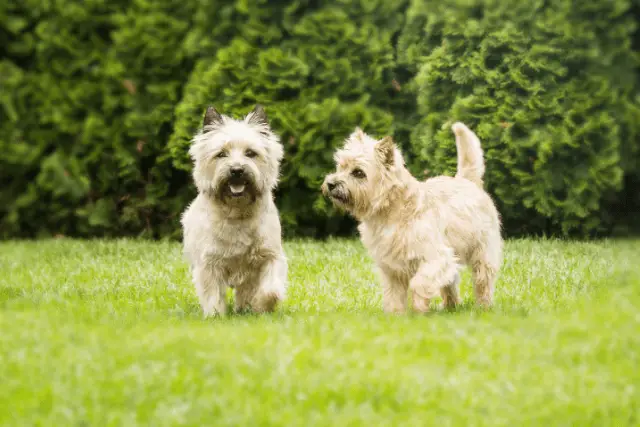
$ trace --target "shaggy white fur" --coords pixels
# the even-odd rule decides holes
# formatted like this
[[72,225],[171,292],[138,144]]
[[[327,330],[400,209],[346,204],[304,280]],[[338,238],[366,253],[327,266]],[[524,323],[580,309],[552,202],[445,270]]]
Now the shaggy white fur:
[[277,184],[283,149],[278,137],[270,130],[263,108],[258,106],[241,121],[221,115],[211,107],[206,112],[202,131],[193,138],[190,154],[194,162],[193,178],[199,194],[182,216],[184,236],[184,253],[190,264],[197,293],[205,315],[225,314],[227,309],[226,298],[227,287],[235,288],[235,305],[237,310],[272,311],[285,296],[287,264],[281,241],[281,226],[272,193]]

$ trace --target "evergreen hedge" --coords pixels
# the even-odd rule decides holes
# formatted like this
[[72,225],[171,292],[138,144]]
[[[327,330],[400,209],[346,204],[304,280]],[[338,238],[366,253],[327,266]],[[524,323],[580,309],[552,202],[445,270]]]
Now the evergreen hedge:
[[402,34],[399,50],[403,61],[415,68],[414,90],[421,118],[412,135],[411,142],[419,164],[431,167],[434,173],[452,173],[455,169],[455,145],[447,123],[461,119],[477,130],[487,155],[487,185],[498,201],[509,231],[524,233],[536,232],[589,234],[608,231],[615,221],[617,212],[610,210],[623,187],[623,176],[638,171],[630,159],[637,158],[639,111],[636,99],[637,61],[631,43],[637,25],[626,1],[536,1],[503,0],[445,1],[432,4],[414,0],[407,12],[408,22]]
[[508,234],[541,233],[582,234],[609,232],[615,224],[630,224],[629,215],[638,212],[640,173],[637,42],[638,7],[627,0],[559,1],[472,0],[412,1],[356,0],[275,2],[236,0],[166,0],[105,0],[44,2],[28,0],[0,4],[0,235],[5,238],[57,235],[86,236],[140,235],[150,237],[179,237],[179,215],[194,194],[186,149],[208,103],[233,116],[248,112],[257,101],[265,105],[273,127],[280,133],[286,152],[277,198],[286,234],[321,236],[351,232],[354,223],[334,211],[318,192],[324,174],[332,168],[333,151],[357,124],[377,136],[393,132],[415,174],[454,173],[455,150],[448,122],[461,119],[477,130],[484,144],[488,164],[487,185],[499,204]]

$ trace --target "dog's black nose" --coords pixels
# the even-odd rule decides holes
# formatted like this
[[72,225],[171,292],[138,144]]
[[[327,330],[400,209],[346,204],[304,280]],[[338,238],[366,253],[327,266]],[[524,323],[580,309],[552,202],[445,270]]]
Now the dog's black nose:
[[328,190],[331,191],[336,187],[336,184],[333,182],[328,182],[327,185]]
[[240,167],[233,167],[232,169],[231,167],[230,173],[232,177],[239,177],[243,176],[244,172],[244,169]]

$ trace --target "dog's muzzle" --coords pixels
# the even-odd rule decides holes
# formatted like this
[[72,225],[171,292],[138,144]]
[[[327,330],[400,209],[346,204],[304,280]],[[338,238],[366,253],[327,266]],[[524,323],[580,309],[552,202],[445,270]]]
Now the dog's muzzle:
[[349,200],[348,193],[344,189],[342,183],[332,180],[326,180],[323,186],[323,193],[334,202],[338,202],[341,204],[348,204]]
[[222,186],[222,195],[231,198],[241,198],[244,196],[251,196],[255,191],[255,186],[252,173],[243,166],[234,166],[229,169],[225,180]]
[[241,196],[244,192],[248,183],[244,168],[240,167],[235,167],[230,169],[227,183],[229,187],[231,195],[235,197]]

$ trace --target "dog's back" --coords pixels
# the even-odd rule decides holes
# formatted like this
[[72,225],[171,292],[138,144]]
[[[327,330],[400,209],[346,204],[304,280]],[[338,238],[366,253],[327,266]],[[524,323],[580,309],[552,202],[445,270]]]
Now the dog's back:
[[464,178],[444,176],[438,176],[427,180],[422,183],[422,193],[425,198],[425,208],[435,213],[433,217],[438,218],[441,223],[441,228],[445,234],[451,246],[456,252],[461,261],[468,263],[473,262],[476,251],[481,247],[488,248],[498,253],[494,256],[498,263],[501,258],[502,246],[500,219],[499,214],[491,197],[481,188],[474,183]]

